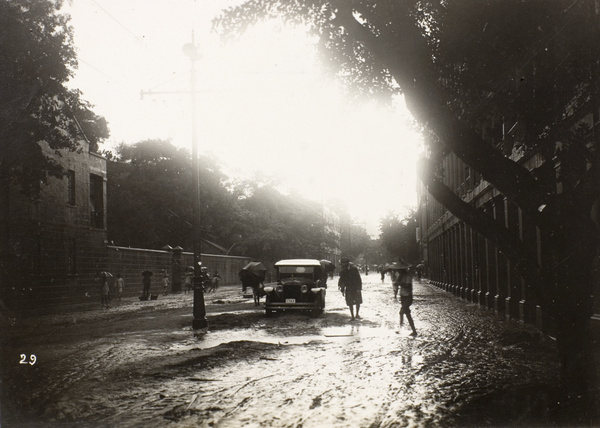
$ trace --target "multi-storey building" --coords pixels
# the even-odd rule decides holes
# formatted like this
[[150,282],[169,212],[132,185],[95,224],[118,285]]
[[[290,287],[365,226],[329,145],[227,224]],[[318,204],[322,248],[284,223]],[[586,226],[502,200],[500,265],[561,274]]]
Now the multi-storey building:
[[[554,334],[554,321],[539,299],[510,262],[494,243],[483,237],[465,223],[453,215],[427,192],[426,188],[421,184],[418,189],[419,229],[418,237],[422,259],[427,263],[431,283],[456,295],[502,314],[507,318],[534,324],[547,333]],[[443,160],[444,183],[466,202],[482,210],[490,216],[504,224],[506,228],[514,232],[537,258],[538,264],[542,265],[547,257],[539,230],[531,219],[516,205],[450,152]],[[534,153],[527,155],[521,151],[514,150],[507,156],[531,170],[542,165],[542,157]],[[596,279],[594,288],[592,326],[595,331],[600,331],[600,276],[597,271],[593,274]],[[557,181],[557,193],[561,191],[561,182]]]
[[25,197],[16,186],[11,187],[9,197],[8,221],[10,225],[8,240],[8,251],[11,255],[8,264],[8,279],[2,282],[4,304],[21,308],[40,306],[40,301],[46,306],[87,300],[87,296],[98,295],[98,283],[94,280],[98,272],[105,269],[107,264],[106,191],[106,159],[89,150],[89,143],[82,141],[79,151],[62,150],[59,157],[41,143],[44,153],[63,166],[67,174],[61,179],[49,178],[48,183],[40,185],[39,193],[34,197]]

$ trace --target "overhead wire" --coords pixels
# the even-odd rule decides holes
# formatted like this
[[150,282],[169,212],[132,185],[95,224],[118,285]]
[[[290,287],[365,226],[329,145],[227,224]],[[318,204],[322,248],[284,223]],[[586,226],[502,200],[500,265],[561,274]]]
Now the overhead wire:
[[[132,37],[137,42],[147,49],[154,49],[148,43],[139,37],[96,0],[91,0],[103,13],[116,23]],[[78,56],[78,61],[86,65],[101,74],[113,80],[120,80],[123,82],[129,81],[131,79],[118,78],[102,70],[98,67]],[[170,82],[180,77],[185,74],[181,74],[182,70],[176,72],[176,75],[164,81],[153,86],[151,89],[154,89]]]
[[127,27],[118,20],[95,0],[91,0],[97,6],[113,20],[119,25],[127,32],[136,40],[143,45],[146,43],[142,40]]

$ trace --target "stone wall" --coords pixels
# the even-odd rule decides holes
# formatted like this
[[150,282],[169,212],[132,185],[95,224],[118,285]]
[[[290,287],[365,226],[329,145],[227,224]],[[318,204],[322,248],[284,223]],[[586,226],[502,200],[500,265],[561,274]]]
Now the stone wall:
[[[113,275],[110,285],[114,285],[114,279],[119,272],[124,279],[125,283],[124,296],[136,296],[141,294],[142,286],[142,272],[147,269],[153,273],[152,277],[151,294],[163,294],[162,280],[166,271],[173,287],[168,292],[176,292],[181,291],[181,286],[185,269],[193,264],[193,253],[183,252],[179,254],[175,251],[142,249],[125,247],[108,246],[108,260],[106,270]],[[219,255],[203,254],[201,258],[203,265],[207,267],[211,276],[216,270],[222,278],[221,285],[231,285],[240,284],[238,271],[252,260],[248,257],[226,256]]]

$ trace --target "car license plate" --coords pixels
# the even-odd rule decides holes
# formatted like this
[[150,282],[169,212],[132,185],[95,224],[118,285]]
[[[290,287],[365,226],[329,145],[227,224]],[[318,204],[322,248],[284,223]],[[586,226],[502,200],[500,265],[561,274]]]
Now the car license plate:
[[286,303],[296,303],[296,299],[292,298],[286,298]]

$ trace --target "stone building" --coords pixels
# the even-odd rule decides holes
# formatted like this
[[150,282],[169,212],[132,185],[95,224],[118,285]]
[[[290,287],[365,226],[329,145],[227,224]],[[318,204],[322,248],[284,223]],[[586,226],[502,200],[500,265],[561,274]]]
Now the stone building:
[[106,159],[90,151],[88,142],[82,141],[79,151],[62,150],[59,156],[47,147],[43,147],[44,153],[63,166],[67,174],[61,179],[49,178],[47,184],[41,184],[39,194],[33,198],[24,196],[16,186],[10,188],[9,198],[8,219],[10,226],[8,234],[8,279],[3,279],[2,290],[3,302],[6,306],[22,309],[39,306],[50,306],[67,303],[89,301],[90,296],[96,296],[99,285],[95,280],[97,273],[105,268],[107,263],[106,192]]
[[[418,188],[418,213],[419,223],[418,236],[421,258],[425,261],[431,283],[455,295],[494,311],[505,318],[533,324],[549,335],[555,335],[555,321],[536,295],[501,251],[490,241],[453,215],[430,195],[421,183]],[[443,160],[444,184],[454,191],[462,200],[474,206],[500,222],[522,240],[531,254],[535,254],[539,264],[543,264],[546,254],[540,232],[532,220],[518,207],[478,174],[465,165],[455,154],[449,152]],[[592,273],[594,277],[594,291],[590,302],[594,312],[591,321],[593,331],[600,333],[600,273],[597,267]],[[506,155],[530,170],[541,167],[543,158],[537,153],[526,154],[520,150],[505,151]],[[559,180],[557,192],[561,192]],[[595,265],[600,266],[600,258]]]

